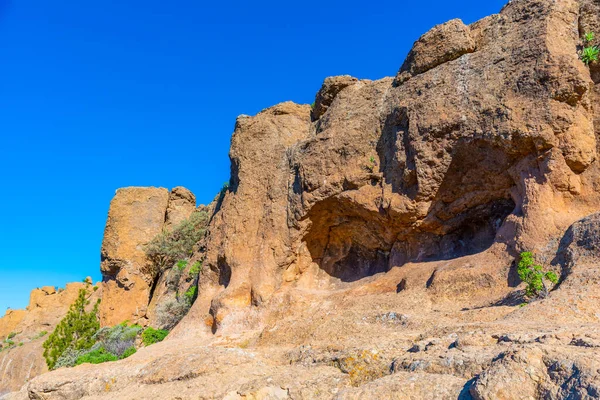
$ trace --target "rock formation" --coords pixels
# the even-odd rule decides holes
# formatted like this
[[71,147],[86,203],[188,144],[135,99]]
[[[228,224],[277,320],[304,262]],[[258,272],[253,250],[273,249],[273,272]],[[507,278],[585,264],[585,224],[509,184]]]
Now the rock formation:
[[[373,81],[344,77],[326,78],[313,107],[286,102],[237,120],[231,144],[231,181],[209,210],[208,234],[196,247],[190,261],[203,261],[198,297],[191,310],[163,343],[151,346],[122,361],[54,371],[35,378],[9,399],[149,398],[266,399],[340,399],[393,398],[435,399],[598,398],[600,394],[600,313],[600,245],[598,133],[600,129],[600,66],[579,60],[582,33],[600,29],[600,5],[594,0],[512,0],[498,13],[468,26],[457,19],[435,27],[417,41],[395,77]],[[171,227],[194,210],[191,194],[181,189],[130,188],[120,190],[112,201],[103,246],[103,324],[118,323],[125,319],[153,322],[152,311],[166,278],[145,274],[143,246],[166,226]],[[525,304],[524,288],[516,273],[516,261],[521,251],[533,251],[538,261],[561,277],[547,297]]]
[[[64,289],[57,289],[50,286],[34,289],[31,293],[28,307],[24,310],[9,310],[0,320],[0,394],[17,390],[30,379],[40,374],[48,371],[43,355],[42,343],[66,314],[70,306],[78,296],[80,290],[87,286],[83,283],[68,283]],[[101,296],[101,289],[97,284],[95,292],[90,286],[91,297],[89,301],[93,302]],[[10,345],[8,341],[9,336],[14,345]]]
[[104,293],[100,309],[101,322],[103,326],[112,326],[124,321],[137,322],[145,324],[153,286],[158,278],[155,274],[149,271],[147,258],[144,248],[154,237],[165,229],[171,229],[190,216],[196,208],[196,197],[188,190],[182,187],[176,187],[171,192],[163,188],[152,188],[131,187],[118,190],[110,205],[101,252],[101,269],[103,276],[103,287]]

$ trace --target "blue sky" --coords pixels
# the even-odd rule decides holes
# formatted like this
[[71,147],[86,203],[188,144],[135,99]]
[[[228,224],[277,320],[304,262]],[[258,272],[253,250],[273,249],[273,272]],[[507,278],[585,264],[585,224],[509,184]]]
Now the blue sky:
[[0,316],[6,308],[25,308],[31,289],[45,285],[63,286],[68,281],[78,281],[89,275],[99,281],[99,252],[109,202],[117,188],[125,186],[186,186],[196,194],[199,203],[208,203],[229,177],[228,147],[237,114],[253,114],[276,103],[289,100],[310,104],[325,77],[345,74],[372,79],[395,75],[415,39],[434,25],[458,17],[469,23],[500,10],[505,1],[351,1],[306,2],[272,1],[257,2],[239,1],[220,2],[133,0],[43,0],[0,0],[0,210]]

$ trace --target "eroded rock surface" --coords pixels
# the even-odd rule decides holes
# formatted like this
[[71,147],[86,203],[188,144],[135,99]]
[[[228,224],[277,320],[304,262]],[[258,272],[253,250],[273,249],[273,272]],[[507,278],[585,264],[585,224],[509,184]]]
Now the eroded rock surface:
[[[499,13],[467,26],[457,19],[434,28],[417,41],[397,77],[371,81],[338,76],[325,81],[313,108],[288,102],[267,109],[253,117],[239,116],[231,142],[231,181],[211,210],[207,234],[190,261],[203,260],[198,299],[189,313],[163,343],[143,349],[128,359],[114,363],[56,371],[37,377],[10,398],[75,399],[193,398],[228,399],[275,398],[307,399],[398,398],[431,399],[595,398],[599,397],[600,257],[597,244],[600,176],[597,162],[598,66],[587,67],[578,59],[582,32],[600,26],[599,4],[590,0],[512,0]],[[140,208],[150,216],[142,221],[128,220],[129,211],[114,214],[134,232],[143,229],[131,252],[165,223],[167,209],[188,210],[189,199],[183,191],[170,199],[167,190],[158,190],[154,198]],[[521,251],[533,251],[541,264],[559,274],[560,280],[547,297],[524,305],[524,289],[516,273],[516,259]],[[122,269],[145,281],[144,295],[127,303],[133,316],[132,304],[147,304],[149,280],[139,274],[141,263],[118,256],[117,240],[106,250],[105,276],[117,276]],[[124,202],[133,210],[133,199]]]
[[[401,71],[410,72],[411,78],[401,82],[388,78],[376,81],[357,81],[344,77],[327,79],[317,97],[312,123],[304,112],[290,112],[294,105],[286,103],[239,120],[232,141],[232,186],[210,228],[207,264],[217,274],[202,281],[208,299],[195,307],[198,312],[216,316],[218,325],[235,308],[261,304],[276,291],[291,287],[327,289],[350,283],[400,267],[404,274],[397,286],[422,285],[441,296],[475,299],[480,291],[502,297],[515,282],[508,276],[511,259],[524,249],[546,254],[571,223],[595,211],[598,206],[596,148],[593,85],[590,72],[578,58],[580,2],[512,1],[500,13],[465,27],[458,19],[436,27],[417,41]],[[419,272],[403,267],[412,263],[424,263]]]
[[196,208],[196,198],[190,191],[182,187],[176,187],[171,192],[164,188],[129,187],[118,190],[110,205],[101,251],[101,268],[104,292],[100,309],[101,325],[112,326],[125,321],[147,323],[147,314],[153,288],[159,276],[149,264],[144,247],[157,235],[165,229],[172,229],[190,216]]
[[9,310],[0,320],[0,394],[17,390],[26,382],[36,376],[48,371],[43,355],[42,343],[66,314],[69,308],[77,297],[81,289],[87,288],[90,293],[90,301],[93,305],[101,296],[102,290],[98,285],[94,286],[81,283],[68,283],[65,288],[58,289],[50,286],[35,289],[31,292],[29,304],[25,310]]

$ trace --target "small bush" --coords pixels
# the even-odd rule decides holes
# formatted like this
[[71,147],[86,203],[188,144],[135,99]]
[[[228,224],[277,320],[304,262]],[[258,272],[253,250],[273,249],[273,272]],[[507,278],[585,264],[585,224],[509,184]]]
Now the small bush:
[[18,345],[19,346],[23,346],[23,342],[19,342]]
[[179,271],[183,271],[187,265],[188,263],[188,261],[186,260],[179,260],[176,265],[177,269],[179,269]]
[[124,359],[129,357],[137,352],[136,348],[133,346],[124,351],[120,358],[120,359]]
[[600,53],[600,49],[596,46],[588,46],[583,49],[581,55],[581,60],[587,65],[591,64],[590,63],[598,61],[598,58]]
[[18,334],[15,332],[10,332],[7,337],[7,339],[12,339]]
[[554,284],[558,283],[558,276],[552,271],[543,271],[542,266],[535,264],[533,254],[530,252],[524,252],[520,254],[520,260],[517,269],[518,274],[522,281],[527,284],[526,291],[526,295],[529,297],[546,297],[548,293],[548,289],[544,281],[547,280]]
[[585,43],[590,43],[594,41],[595,37],[595,33],[593,32],[588,32],[586,33],[585,33],[583,38]]
[[166,284],[168,288],[172,290],[176,290],[178,288],[179,284],[183,271],[176,267],[175,268],[171,268],[168,273],[166,279]]
[[93,347],[91,349],[75,350],[71,348],[68,349],[63,352],[60,357],[56,360],[54,368],[55,369],[66,367],[72,367],[76,365],[78,358],[95,350],[97,348]]
[[98,349],[93,351],[92,351],[77,358],[75,365],[79,365],[85,363],[98,364],[110,361],[114,361],[119,360],[117,356],[109,352],[102,347]]
[[183,221],[171,231],[164,231],[156,236],[152,240],[145,248],[146,255],[150,263],[145,268],[145,272],[153,276],[157,276],[161,272],[178,261],[189,257],[192,253],[193,247],[205,234],[208,221],[208,214],[205,212],[194,212],[188,219]]
[[202,264],[200,261],[196,261],[191,267],[189,271],[189,276],[190,278],[194,278],[198,276],[200,273],[202,269]]
[[142,343],[147,346],[160,342],[168,335],[169,331],[161,329],[155,329],[151,327],[147,327],[142,334]]
[[124,322],[111,328],[106,327],[99,330],[93,338],[96,342],[101,344],[102,348],[118,357],[122,357],[123,354],[134,345],[137,337],[143,329],[138,325],[127,326],[127,322]]
[[177,325],[182,318],[187,314],[190,308],[191,304],[186,301],[170,300],[159,305],[156,310],[158,326],[163,329],[170,330]]
[[5,342],[8,346],[12,346],[16,343],[14,341],[10,339],[6,339]]
[[198,290],[197,286],[193,285],[184,293],[185,300],[186,300],[191,306],[196,298]]

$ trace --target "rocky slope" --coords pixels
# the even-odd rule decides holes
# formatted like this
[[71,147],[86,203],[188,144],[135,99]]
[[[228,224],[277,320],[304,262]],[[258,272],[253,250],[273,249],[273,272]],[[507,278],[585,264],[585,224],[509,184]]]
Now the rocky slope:
[[[144,349],[124,361],[54,371],[31,380],[9,399],[140,399],[144,398],[201,399],[527,399],[600,398],[600,286],[600,244],[598,134],[600,129],[599,66],[586,66],[579,58],[584,31],[600,31],[600,3],[594,0],[513,0],[499,13],[467,26],[457,19],[433,28],[417,41],[395,77],[371,82],[346,76],[325,79],[313,108],[288,102],[267,109],[253,117],[239,116],[231,141],[231,186],[209,210],[208,234],[196,247],[190,261],[203,261],[197,300],[189,313],[164,342]],[[189,216],[193,211],[191,197],[161,189],[120,190],[111,204],[103,248],[103,324],[130,319],[153,325],[152,307],[165,276],[145,274],[142,246],[171,222],[170,209]],[[521,251],[534,251],[538,260],[561,277],[547,298],[523,306],[523,287],[516,273],[515,259]]]
[[[4,317],[0,318],[0,394],[17,390],[26,382],[37,375],[48,371],[43,355],[42,343],[64,316],[77,297],[80,290],[88,286],[84,283],[68,283],[65,288],[57,289],[51,286],[34,289],[31,293],[29,304],[25,310],[8,310]],[[90,303],[101,297],[102,291],[98,283],[95,291],[90,287]]]

